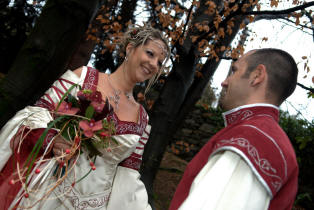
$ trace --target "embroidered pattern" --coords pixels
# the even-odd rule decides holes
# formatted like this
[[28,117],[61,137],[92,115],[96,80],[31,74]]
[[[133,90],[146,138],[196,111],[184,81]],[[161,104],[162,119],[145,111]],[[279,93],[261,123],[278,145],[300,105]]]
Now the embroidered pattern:
[[85,89],[96,90],[96,87],[98,83],[98,71],[95,69],[88,67],[87,73],[86,75],[82,89]]
[[104,207],[107,205],[110,195],[110,193],[107,193],[105,196],[103,192],[99,197],[94,197],[90,196],[86,198],[83,198],[78,195],[77,194],[73,189],[71,186],[63,186],[65,185],[57,187],[59,188],[60,193],[64,193],[65,197],[67,197],[71,203],[75,210],[84,210],[102,207]]
[[240,110],[238,111],[226,116],[227,122],[227,124],[231,124],[239,120],[244,120],[253,115],[253,112],[250,110]]
[[135,134],[141,136],[142,136],[143,133],[145,128],[147,125],[148,121],[147,117],[147,113],[143,107],[141,105],[140,110],[140,120],[139,124],[134,122],[123,121],[119,120],[116,114],[114,112],[112,115],[108,116],[109,120],[113,120],[116,126],[116,133],[117,135],[126,134]]
[[142,162],[141,159],[134,157],[132,155],[126,159],[119,164],[119,166],[121,166],[136,170],[138,171],[140,169],[141,163]]
[[260,157],[258,150],[252,145],[250,143],[247,139],[243,138],[232,138],[229,140],[222,140],[217,143],[214,148],[214,150],[215,150],[227,144],[232,145],[237,145],[243,148],[246,148],[248,153],[251,157],[252,159],[259,168],[261,172],[270,177],[272,177],[271,182],[272,185],[275,189],[277,191],[281,188],[283,181],[281,177],[277,174],[277,170],[271,166],[270,162],[266,159]]

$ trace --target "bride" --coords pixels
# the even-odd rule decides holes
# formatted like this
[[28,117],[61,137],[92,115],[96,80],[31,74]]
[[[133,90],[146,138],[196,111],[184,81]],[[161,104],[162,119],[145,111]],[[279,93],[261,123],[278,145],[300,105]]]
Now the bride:
[[[54,82],[51,88],[38,100],[34,106],[29,106],[18,112],[0,131],[0,168],[1,172],[0,181],[0,191],[7,194],[0,197],[0,209],[6,209],[104,209],[108,210],[143,209],[151,209],[148,203],[147,193],[144,185],[140,180],[139,168],[141,163],[144,147],[149,137],[150,129],[148,122],[148,116],[144,108],[136,102],[132,95],[135,84],[149,79],[148,87],[156,80],[163,70],[165,64],[169,58],[170,52],[168,43],[161,32],[149,26],[131,27],[124,35],[121,42],[121,49],[125,56],[123,63],[119,66],[115,72],[109,75],[92,68],[84,66],[73,71],[67,71],[61,78]],[[20,163],[24,163],[38,139],[53,119],[51,112],[56,109],[56,104],[60,101],[62,96],[74,84],[78,84],[83,88],[101,92],[103,102],[108,100],[114,111],[106,117],[114,122],[116,132],[113,138],[118,142],[118,146],[112,147],[110,152],[105,149],[97,148],[101,154],[97,156],[92,165],[87,151],[83,151],[75,160],[71,160],[72,166],[63,180],[56,176],[56,169],[60,164],[60,158],[71,145],[69,141],[64,140],[53,128],[48,131],[41,149],[39,159],[50,158],[47,162],[43,163],[39,161],[35,162],[35,166],[29,174],[27,188],[25,186],[23,178],[18,177],[16,161],[18,159]],[[20,134],[21,129],[28,132],[23,138],[23,142],[16,143],[14,139]],[[80,88],[76,87],[69,92],[76,97]]]

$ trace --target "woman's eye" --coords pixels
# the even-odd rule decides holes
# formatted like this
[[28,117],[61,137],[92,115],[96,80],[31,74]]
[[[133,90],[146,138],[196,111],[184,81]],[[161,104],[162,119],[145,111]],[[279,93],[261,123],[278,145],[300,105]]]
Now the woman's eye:
[[153,57],[154,56],[153,52],[152,52],[148,50],[146,52],[149,56]]
[[162,67],[162,62],[159,61],[158,64],[159,67]]

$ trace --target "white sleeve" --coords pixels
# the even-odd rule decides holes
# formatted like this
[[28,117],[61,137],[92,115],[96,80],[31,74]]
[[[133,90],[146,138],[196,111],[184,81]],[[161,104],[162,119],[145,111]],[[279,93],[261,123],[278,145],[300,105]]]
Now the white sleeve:
[[[137,170],[130,168],[122,166],[118,166],[114,180],[110,197],[107,208],[107,210],[124,210],[128,209],[141,210],[151,210],[151,207],[148,202],[148,195],[144,183],[140,179],[140,174]],[[141,137],[133,154],[128,158],[130,162],[130,166],[135,165],[137,165],[141,163],[143,151],[145,145],[148,139],[149,134],[150,130],[150,125],[147,125],[144,132],[143,136]],[[132,162],[132,158],[139,158],[140,162]]]
[[178,210],[231,210],[235,209],[240,210],[265,210],[269,208],[270,196],[262,185],[257,179],[247,164],[240,156],[233,152],[229,151],[224,151],[211,157],[208,162],[203,168],[194,180],[193,182],[188,196]]
[[[31,129],[42,128],[46,128],[48,123],[53,119],[50,114],[48,110],[45,108],[34,106],[29,106],[17,112],[15,116],[10,119],[0,131],[0,172],[12,153],[10,146],[10,142],[12,138],[18,130],[20,126],[26,126]],[[68,88],[72,86],[72,85],[66,82],[61,82],[58,80],[53,83],[52,88],[48,89],[43,97],[40,98],[48,100],[47,95],[55,103],[60,100],[60,95],[57,94],[56,89],[57,88],[65,93],[67,87]],[[63,74],[61,78],[65,79],[77,84],[81,84],[84,80],[84,75],[79,78],[76,74],[71,71],[68,71]],[[82,74],[86,74],[86,69],[84,66]],[[79,89],[77,88],[73,89],[73,93]]]

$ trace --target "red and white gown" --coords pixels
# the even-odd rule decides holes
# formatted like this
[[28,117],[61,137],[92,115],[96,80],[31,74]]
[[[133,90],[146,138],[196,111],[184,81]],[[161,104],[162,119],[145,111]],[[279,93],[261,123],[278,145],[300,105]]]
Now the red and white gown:
[[[140,175],[138,171],[141,163],[144,147],[148,139],[150,128],[148,124],[148,116],[142,105],[139,114],[138,123],[121,121],[114,112],[110,117],[116,123],[116,134],[114,137],[120,144],[116,146],[112,146],[112,152],[102,151],[102,156],[97,156],[95,163],[96,169],[82,180],[71,187],[74,180],[78,180],[88,173],[91,167],[89,158],[86,156],[86,152],[80,155],[78,160],[65,180],[59,185],[46,197],[47,189],[51,189],[57,180],[53,174],[58,164],[53,156],[49,162],[39,165],[40,173],[38,174],[32,171],[30,177],[31,182],[28,188],[34,190],[28,192],[28,196],[25,196],[26,193],[19,183],[12,186],[8,183],[12,176],[12,168],[17,167],[12,165],[13,152],[10,146],[10,142],[21,126],[25,126],[35,132],[40,131],[47,127],[47,123],[53,120],[48,110],[53,108],[53,104],[60,100],[64,92],[74,84],[78,84],[86,88],[93,88],[98,81],[98,71],[88,67],[84,67],[80,78],[71,71],[68,71],[58,80],[54,84],[36,104],[36,106],[29,106],[20,111],[4,126],[0,132],[0,168],[1,172],[0,181],[0,191],[2,195],[0,199],[0,209],[22,208],[33,206],[32,209],[81,209],[124,210],[129,209],[144,210],[151,209],[148,203],[148,196],[144,185],[140,179]],[[35,140],[29,140],[29,142],[25,142],[25,151],[34,145]],[[78,92],[78,88],[74,88],[71,92],[74,96]],[[47,136],[51,135],[52,143],[54,134],[53,131]],[[22,152],[21,151],[21,155],[28,156]],[[44,149],[43,154],[48,153]]]

